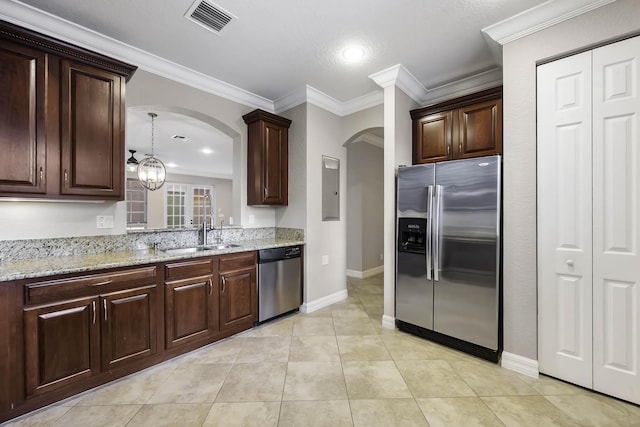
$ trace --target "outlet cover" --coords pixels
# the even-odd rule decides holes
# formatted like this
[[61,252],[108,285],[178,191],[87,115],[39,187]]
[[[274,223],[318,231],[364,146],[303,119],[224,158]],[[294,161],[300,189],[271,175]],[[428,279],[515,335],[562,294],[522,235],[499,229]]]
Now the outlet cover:
[[249,215],[249,224],[254,224],[255,222],[255,216],[253,215]]
[[111,215],[100,215],[96,217],[96,227],[100,229],[110,228],[114,228],[114,223],[113,216]]
[[322,265],[328,265],[329,263],[329,256],[327,255],[323,255],[322,258]]

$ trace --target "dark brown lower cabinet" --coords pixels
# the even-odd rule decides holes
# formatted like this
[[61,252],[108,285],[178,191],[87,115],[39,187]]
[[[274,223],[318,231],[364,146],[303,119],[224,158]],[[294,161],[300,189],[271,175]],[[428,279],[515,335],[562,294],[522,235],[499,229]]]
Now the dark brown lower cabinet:
[[250,328],[257,319],[257,282],[256,253],[252,251],[77,274],[67,274],[45,279],[26,279],[14,282],[0,283],[0,379],[0,423],[46,405]]
[[102,370],[110,370],[143,358],[157,354],[157,285],[112,293],[100,296],[101,306],[101,336]]
[[226,255],[219,257],[220,316],[220,330],[243,329],[251,328],[257,319],[257,291],[256,268],[256,257],[255,252]]
[[186,346],[199,342],[208,342],[218,331],[218,293],[213,281],[216,266],[214,257],[206,257],[197,259],[170,263],[165,266],[165,324],[166,348],[171,349],[182,346]]
[[91,297],[24,309],[25,380],[27,397],[39,395],[87,378],[100,372],[100,349],[98,309],[98,297]]

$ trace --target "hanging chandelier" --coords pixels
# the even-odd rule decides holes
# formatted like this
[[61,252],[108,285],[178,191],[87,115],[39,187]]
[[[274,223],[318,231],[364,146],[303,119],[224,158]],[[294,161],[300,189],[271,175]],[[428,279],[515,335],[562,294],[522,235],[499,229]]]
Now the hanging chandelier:
[[137,169],[138,178],[142,186],[151,191],[154,191],[162,187],[166,178],[166,170],[164,164],[154,156],[154,119],[158,115],[150,111],[148,114],[151,118],[151,143],[152,147],[151,154],[139,162]]

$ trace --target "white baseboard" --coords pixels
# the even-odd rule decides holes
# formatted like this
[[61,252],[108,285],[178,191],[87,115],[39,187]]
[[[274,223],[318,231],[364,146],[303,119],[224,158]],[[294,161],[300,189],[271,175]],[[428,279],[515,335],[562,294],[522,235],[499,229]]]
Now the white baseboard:
[[359,279],[363,279],[367,278],[383,273],[384,269],[384,264],[364,271],[350,270],[348,269],[346,272],[348,277],[358,278]]
[[502,351],[502,356],[501,367],[535,378],[539,378],[539,370],[538,361],[515,354]]
[[310,313],[318,310],[328,306],[334,303],[344,300],[348,297],[348,291],[345,289],[335,293],[315,300],[310,302],[305,303],[300,307],[300,311],[304,313]]
[[395,322],[395,318],[391,316],[386,315],[382,315],[382,324],[383,328],[388,329],[395,329],[396,327]]

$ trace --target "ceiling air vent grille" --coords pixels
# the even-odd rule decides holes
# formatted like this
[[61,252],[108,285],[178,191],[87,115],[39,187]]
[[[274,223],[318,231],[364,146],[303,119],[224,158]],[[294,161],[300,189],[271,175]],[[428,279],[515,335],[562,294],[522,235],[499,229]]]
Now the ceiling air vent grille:
[[209,30],[217,34],[233,20],[237,18],[217,5],[208,1],[198,0],[190,8],[184,16]]

